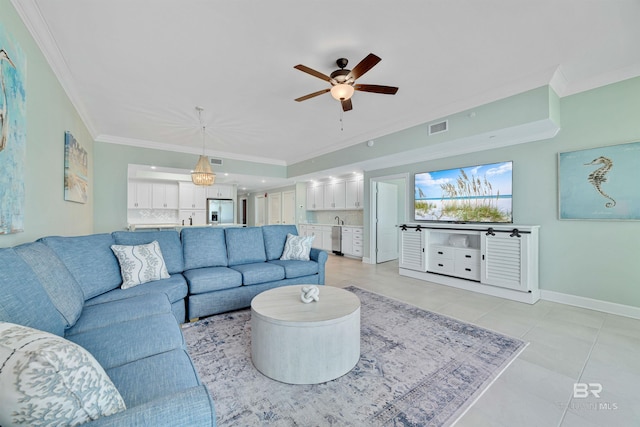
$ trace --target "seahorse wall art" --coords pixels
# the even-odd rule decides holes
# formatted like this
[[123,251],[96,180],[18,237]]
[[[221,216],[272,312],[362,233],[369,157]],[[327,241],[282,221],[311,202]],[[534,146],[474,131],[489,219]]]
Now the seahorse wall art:
[[609,200],[609,201],[605,203],[605,207],[612,208],[616,205],[616,201],[609,195],[603,191],[601,187],[603,183],[607,182],[607,173],[613,168],[613,161],[609,158],[601,156],[588,163],[584,166],[595,165],[603,165],[589,174],[587,179],[603,197]]

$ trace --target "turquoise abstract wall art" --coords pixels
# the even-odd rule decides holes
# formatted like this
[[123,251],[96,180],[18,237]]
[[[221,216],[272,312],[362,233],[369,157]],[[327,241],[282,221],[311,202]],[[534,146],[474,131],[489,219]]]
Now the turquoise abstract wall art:
[[24,76],[26,76],[26,57],[19,45],[11,35],[6,32],[4,27],[0,24],[0,234],[10,234],[24,231],[25,189],[24,181],[25,173],[26,145],[26,97]]
[[559,171],[559,213],[560,219],[620,220],[640,220],[640,146],[640,142],[630,143],[576,151],[560,153],[558,161]]

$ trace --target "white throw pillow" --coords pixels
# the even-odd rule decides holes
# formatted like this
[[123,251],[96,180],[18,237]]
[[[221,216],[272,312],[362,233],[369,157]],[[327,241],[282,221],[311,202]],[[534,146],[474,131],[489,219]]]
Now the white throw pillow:
[[158,242],[154,241],[148,244],[132,246],[118,245],[112,245],[111,248],[118,259],[120,266],[123,283],[120,288],[125,289],[141,284],[170,277]]
[[298,236],[288,233],[283,253],[280,260],[299,260],[308,261],[310,260],[309,256],[312,244],[315,236]]
[[6,322],[0,322],[0,409],[0,425],[4,427],[19,425],[35,425],[39,426],[60,425],[74,426],[122,411],[126,409],[123,399],[103,369],[89,352],[78,345],[58,336],[24,326]]

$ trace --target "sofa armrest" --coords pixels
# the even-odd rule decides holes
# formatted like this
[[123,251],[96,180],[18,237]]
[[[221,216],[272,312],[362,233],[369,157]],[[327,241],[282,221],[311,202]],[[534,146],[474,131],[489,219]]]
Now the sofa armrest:
[[318,280],[318,284],[323,285],[325,284],[325,265],[328,259],[328,255],[326,251],[314,248],[311,248],[310,255],[310,259],[318,263],[318,272],[319,276]]
[[178,427],[207,426],[216,427],[215,411],[212,399],[205,386],[201,385],[159,398],[141,405],[129,408],[122,412],[109,416],[100,418],[85,425],[89,426],[112,427],[131,426]]

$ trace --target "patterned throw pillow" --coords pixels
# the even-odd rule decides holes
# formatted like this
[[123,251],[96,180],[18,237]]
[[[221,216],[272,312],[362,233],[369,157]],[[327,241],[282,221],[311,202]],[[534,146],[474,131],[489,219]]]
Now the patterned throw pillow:
[[288,233],[283,253],[280,260],[299,260],[308,261],[310,260],[309,256],[312,244],[315,236],[298,236]]
[[120,394],[103,369],[89,352],[78,345],[56,335],[8,322],[0,322],[0,409],[0,424],[4,427],[19,425],[33,425],[44,426],[63,425],[74,426],[125,410],[126,406]]
[[123,282],[120,288],[125,289],[141,284],[170,277],[158,242],[154,241],[148,244],[134,246],[116,245],[110,247],[118,259],[120,265],[122,278]]

